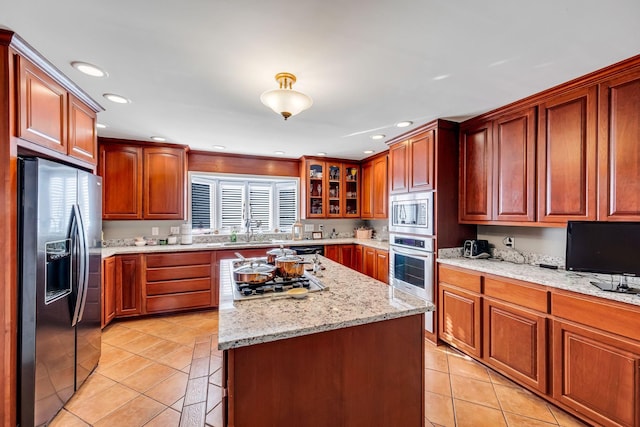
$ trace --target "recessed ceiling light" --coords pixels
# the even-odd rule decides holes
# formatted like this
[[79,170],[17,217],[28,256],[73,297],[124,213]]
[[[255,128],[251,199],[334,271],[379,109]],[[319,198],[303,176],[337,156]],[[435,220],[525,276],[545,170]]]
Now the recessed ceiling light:
[[413,122],[411,121],[401,121],[396,124],[396,127],[401,128],[407,127],[413,124]]
[[366,150],[362,152],[365,154],[371,154],[375,152],[374,150]]
[[96,123],[96,128],[101,129],[105,129],[107,126],[104,124],[100,123]]
[[385,138],[386,135],[382,134],[375,134],[377,135],[373,135],[372,134],[371,139],[375,140],[379,140]]
[[317,155],[320,156],[325,156],[328,154],[325,152],[318,152]]
[[107,77],[108,73],[100,68],[92,64],[87,63],[78,61],[73,61],[75,62],[71,62],[72,67],[85,74],[90,76],[97,77]]
[[155,141],[162,142],[166,141],[166,139],[165,137],[157,136],[151,136],[150,138]]
[[283,151],[275,151],[274,154],[280,155],[284,155],[286,153]]
[[122,96],[115,94],[110,93],[106,93],[102,96],[106,99],[112,102],[122,104],[127,104],[132,102],[128,99]]
[[227,148],[224,146],[218,145],[214,145],[212,148],[220,150],[223,150]]
[[439,75],[435,77],[433,77],[433,80],[442,80],[447,78],[451,76],[448,74],[442,74],[444,75]]

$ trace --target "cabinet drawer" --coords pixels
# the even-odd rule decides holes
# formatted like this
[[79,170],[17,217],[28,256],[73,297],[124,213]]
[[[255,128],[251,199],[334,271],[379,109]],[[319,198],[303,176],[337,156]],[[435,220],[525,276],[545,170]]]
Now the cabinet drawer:
[[467,273],[446,267],[440,266],[439,269],[439,282],[443,282],[478,293],[481,293],[481,276]]
[[186,292],[201,291],[206,291],[211,289],[211,278],[205,278],[165,281],[159,282],[147,283],[146,290],[147,296]]
[[512,282],[508,282],[485,277],[484,282],[484,294],[491,297],[516,304],[528,308],[542,312],[548,313],[548,291],[523,284]]
[[599,301],[595,298],[579,297],[553,292],[551,302],[551,313],[555,316],[570,320],[602,330],[636,340],[640,341],[640,329],[636,326],[640,324],[640,309],[636,306],[631,306],[625,307],[627,304],[604,301]]
[[191,266],[186,266],[163,268],[147,268],[146,273],[147,282],[163,281],[180,279],[201,278],[210,277],[211,273],[211,265],[193,265]]
[[147,263],[147,267],[163,267],[180,266],[204,264],[211,264],[211,252],[184,252],[182,253],[171,253],[147,255],[146,257]]
[[178,294],[174,294],[159,296],[151,296],[146,298],[147,313],[163,311],[170,311],[190,308],[203,307],[207,307],[211,306],[211,291],[200,291]]

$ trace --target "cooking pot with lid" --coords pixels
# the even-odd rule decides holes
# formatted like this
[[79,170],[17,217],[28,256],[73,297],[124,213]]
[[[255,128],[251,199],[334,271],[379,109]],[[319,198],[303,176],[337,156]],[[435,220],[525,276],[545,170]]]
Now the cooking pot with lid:
[[287,256],[277,257],[275,261],[275,266],[280,276],[286,279],[291,279],[300,277],[304,275],[304,265],[309,263],[298,256],[294,255],[285,255]]
[[296,252],[295,250],[287,248],[285,248],[282,246],[279,248],[275,248],[270,250],[266,252],[267,256],[267,263],[271,264],[275,264],[275,262],[278,257],[282,257],[290,255],[294,255]]
[[276,273],[276,267],[262,263],[251,263],[235,268],[233,271],[233,276],[236,283],[259,284],[264,283],[274,278]]

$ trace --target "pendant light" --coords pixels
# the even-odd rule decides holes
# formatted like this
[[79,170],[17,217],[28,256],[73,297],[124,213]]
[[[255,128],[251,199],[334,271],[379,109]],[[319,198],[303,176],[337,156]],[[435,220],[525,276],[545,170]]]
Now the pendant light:
[[260,98],[262,103],[270,108],[275,112],[283,116],[286,121],[290,116],[294,116],[307,109],[312,105],[313,101],[309,96],[303,93],[293,90],[292,87],[296,80],[296,76],[290,73],[283,72],[276,74],[275,79],[279,84],[279,89],[270,90],[263,93]]

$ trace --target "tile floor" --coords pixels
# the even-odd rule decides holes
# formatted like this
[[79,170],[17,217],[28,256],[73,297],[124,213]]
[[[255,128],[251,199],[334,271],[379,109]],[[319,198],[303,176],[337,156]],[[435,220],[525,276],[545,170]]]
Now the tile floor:
[[[103,330],[102,356],[98,368],[52,422],[50,427],[102,426],[135,427],[139,426],[154,427],[221,427],[221,376],[222,354],[217,348],[217,311],[208,311],[115,322]],[[436,346],[425,342],[426,426],[490,427],[586,426],[573,417],[453,349],[446,346]]]

